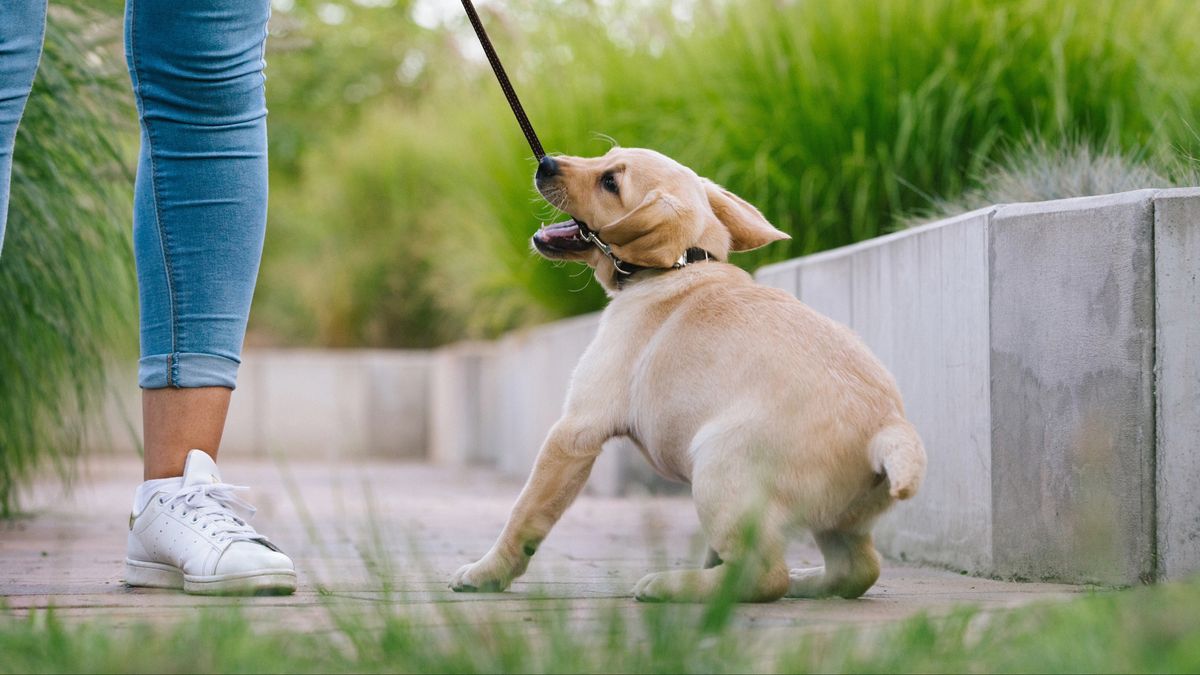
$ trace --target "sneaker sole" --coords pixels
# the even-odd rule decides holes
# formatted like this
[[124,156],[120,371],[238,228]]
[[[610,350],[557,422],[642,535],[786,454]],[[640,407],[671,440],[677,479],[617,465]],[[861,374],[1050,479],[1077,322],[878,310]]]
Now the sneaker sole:
[[174,566],[158,563],[125,559],[125,581],[128,586],[154,588],[181,589],[188,594],[207,595],[288,595],[295,591],[297,584],[296,574],[293,570],[281,569],[227,575],[201,576],[186,575]]

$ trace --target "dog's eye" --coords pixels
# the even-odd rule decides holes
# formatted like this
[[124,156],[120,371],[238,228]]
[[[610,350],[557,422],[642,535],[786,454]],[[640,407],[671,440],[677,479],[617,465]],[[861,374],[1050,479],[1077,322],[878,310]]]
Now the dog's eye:
[[605,173],[601,179],[601,186],[607,191],[614,194],[619,194],[619,187],[614,173]]

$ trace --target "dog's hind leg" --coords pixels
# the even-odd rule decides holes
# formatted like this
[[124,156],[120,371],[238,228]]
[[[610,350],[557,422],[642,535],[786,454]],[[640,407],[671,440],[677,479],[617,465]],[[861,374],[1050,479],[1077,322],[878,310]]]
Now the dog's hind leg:
[[828,531],[813,534],[825,560],[825,567],[790,570],[787,597],[810,598],[837,596],[856,599],[874,584],[880,573],[880,558],[874,547],[870,534],[844,531]]
[[718,597],[727,597],[742,602],[769,602],[782,597],[788,589],[789,577],[783,554],[783,522],[769,502],[761,497],[761,484],[738,472],[714,466],[698,467],[693,473],[693,493],[701,523],[711,547],[705,569],[677,570],[650,574],[639,581],[634,590],[635,598],[644,601],[669,601],[702,602]]
[[785,595],[789,583],[788,570],[781,554],[773,550],[775,546],[767,546],[768,552],[758,549],[764,543],[759,541],[754,549],[747,549],[730,556],[730,560],[705,569],[677,570],[648,574],[639,581],[634,590],[635,598],[640,601],[707,602],[726,593],[737,602],[771,602]]

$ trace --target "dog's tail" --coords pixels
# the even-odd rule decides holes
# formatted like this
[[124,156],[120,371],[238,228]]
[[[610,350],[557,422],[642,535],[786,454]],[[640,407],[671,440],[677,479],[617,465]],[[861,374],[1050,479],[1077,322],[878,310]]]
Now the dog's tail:
[[875,471],[885,474],[890,486],[889,492],[892,497],[903,500],[911,497],[916,494],[926,470],[926,454],[921,439],[910,423],[902,419],[896,419],[887,424],[875,434],[869,442],[868,448],[871,464]]

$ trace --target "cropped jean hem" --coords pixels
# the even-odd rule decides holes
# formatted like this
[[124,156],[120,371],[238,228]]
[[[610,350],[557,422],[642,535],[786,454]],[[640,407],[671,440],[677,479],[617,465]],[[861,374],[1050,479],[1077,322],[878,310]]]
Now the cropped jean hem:
[[234,389],[240,362],[226,357],[199,353],[154,354],[139,359],[138,382],[140,387],[144,389],[212,387],[217,386]]

